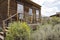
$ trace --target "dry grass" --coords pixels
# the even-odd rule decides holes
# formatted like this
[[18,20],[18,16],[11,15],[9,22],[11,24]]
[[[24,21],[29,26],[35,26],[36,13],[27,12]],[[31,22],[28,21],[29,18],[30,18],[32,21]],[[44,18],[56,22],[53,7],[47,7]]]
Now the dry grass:
[[[48,22],[43,24],[44,25],[39,25],[39,29],[38,30],[33,32],[31,36],[31,40],[60,40],[60,24],[60,19],[58,18],[56,19],[55,17],[53,18],[49,21]],[[57,19],[58,19],[59,19],[58,21]]]
[[58,24],[54,26],[53,26],[50,24],[44,24],[46,25],[41,25],[39,29],[33,33],[32,34],[31,38],[32,36],[32,40],[60,40],[60,24]]

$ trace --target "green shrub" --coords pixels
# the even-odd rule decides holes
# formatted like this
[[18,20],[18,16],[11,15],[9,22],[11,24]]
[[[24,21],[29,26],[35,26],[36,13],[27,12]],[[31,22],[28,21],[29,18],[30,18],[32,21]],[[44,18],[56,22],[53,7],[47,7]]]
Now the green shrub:
[[60,17],[52,17],[52,21],[57,22],[55,21],[60,22]]
[[47,18],[42,20],[42,25],[46,24],[50,24],[55,25],[60,23],[60,17],[55,17],[57,16],[53,17],[49,17],[49,19]]
[[57,24],[59,24],[60,22],[60,18],[58,17],[52,17],[50,22],[54,25]]
[[[58,17],[51,17],[51,19],[50,20],[46,20],[41,24],[43,25],[39,25],[39,29],[35,31],[31,34],[31,40],[60,40],[60,18]],[[45,23],[45,21],[46,21],[46,22]]]
[[19,22],[14,22],[10,24],[7,32],[6,31],[6,35],[5,40],[29,40],[30,38],[30,34],[31,30],[29,26],[24,22],[23,23]]

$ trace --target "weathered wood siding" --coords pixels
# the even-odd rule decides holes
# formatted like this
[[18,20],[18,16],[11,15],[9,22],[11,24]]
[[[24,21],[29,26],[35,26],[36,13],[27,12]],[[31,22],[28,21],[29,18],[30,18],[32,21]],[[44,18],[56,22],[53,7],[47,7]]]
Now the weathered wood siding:
[[7,14],[8,8],[8,0],[3,0],[5,1],[1,2],[0,7],[0,16],[1,16],[3,20],[7,18]]
[[[39,23],[41,21],[41,6],[38,5],[39,5],[31,1],[28,1],[28,0],[11,0],[8,2],[8,0],[2,0],[0,1],[0,23],[2,22],[2,20],[4,20],[10,16],[11,16],[17,13],[17,5],[18,3],[24,6],[24,21],[26,21],[26,22],[32,22],[35,23],[36,22],[36,10],[39,10],[40,12],[39,12]],[[31,16],[29,15],[29,8],[31,8],[33,12],[32,12],[33,15]],[[30,20],[29,20],[29,17],[30,17]],[[10,3],[8,4],[8,3]]]
[[13,15],[17,13],[17,4],[16,0],[10,0],[10,4],[9,13],[11,15]]
[[7,14],[8,6],[8,0],[1,0],[0,3],[0,25],[2,25],[2,21],[7,18]]

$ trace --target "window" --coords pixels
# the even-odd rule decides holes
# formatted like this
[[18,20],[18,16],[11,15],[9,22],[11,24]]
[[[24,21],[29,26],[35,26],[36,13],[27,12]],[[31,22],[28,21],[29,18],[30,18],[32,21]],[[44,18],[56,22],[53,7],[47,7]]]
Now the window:
[[19,13],[19,19],[23,19],[23,15],[24,11],[23,5],[19,4],[17,4],[17,13]]
[[23,8],[24,10],[23,5],[19,4],[18,4],[17,5],[17,13],[24,13],[24,11]]
[[32,10],[33,9],[29,8],[29,15],[32,15]]
[[39,10],[36,10],[36,18],[39,18]]

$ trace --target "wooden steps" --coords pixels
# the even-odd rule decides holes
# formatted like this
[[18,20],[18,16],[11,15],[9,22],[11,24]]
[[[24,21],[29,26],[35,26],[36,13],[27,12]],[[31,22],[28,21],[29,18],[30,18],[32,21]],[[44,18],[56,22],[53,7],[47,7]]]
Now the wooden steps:
[[[4,40],[4,36],[5,36],[4,32],[0,32],[0,40]],[[5,32],[7,32],[9,27],[6,27]]]
[[[4,34],[5,36],[4,32],[0,32],[0,40],[4,40]],[[5,32],[7,32],[9,27],[8,26],[5,30]]]
[[4,40],[4,33],[2,32],[0,32],[0,40]]

